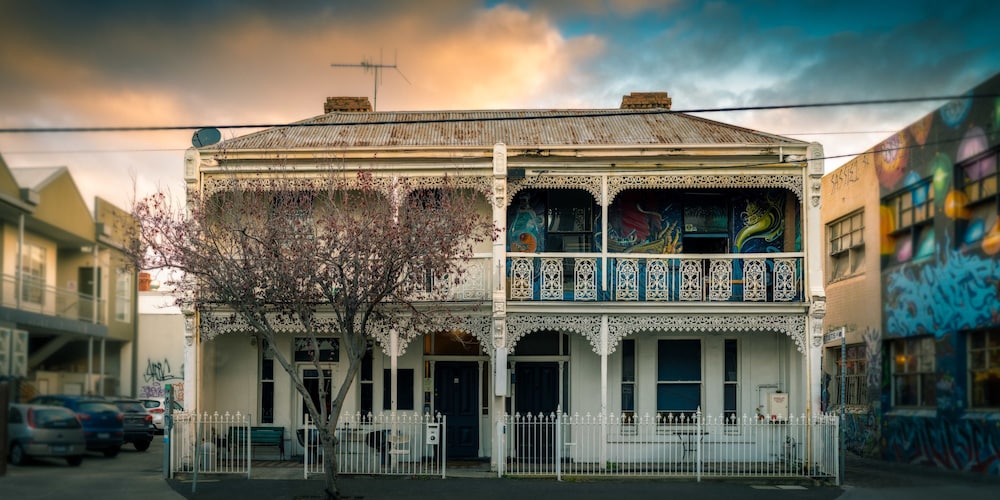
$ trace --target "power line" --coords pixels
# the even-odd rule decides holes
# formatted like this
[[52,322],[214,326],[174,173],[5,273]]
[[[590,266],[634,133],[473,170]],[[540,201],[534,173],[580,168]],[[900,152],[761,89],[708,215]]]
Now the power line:
[[1000,97],[997,93],[888,99],[844,101],[837,102],[710,108],[699,108],[683,110],[652,109],[607,111],[588,113],[557,113],[540,116],[453,118],[427,119],[358,121],[333,123],[299,122],[280,124],[268,123],[252,124],[204,125],[161,126],[66,127],[10,128],[0,128],[0,134],[55,133],[130,132],[196,130],[205,128],[234,129],[290,127],[311,127],[418,124],[439,123],[491,122],[500,121],[545,120],[568,118],[701,113],[774,110],[783,109],[800,109],[832,107],[878,105],[938,101],[949,101],[959,99],[979,99]]

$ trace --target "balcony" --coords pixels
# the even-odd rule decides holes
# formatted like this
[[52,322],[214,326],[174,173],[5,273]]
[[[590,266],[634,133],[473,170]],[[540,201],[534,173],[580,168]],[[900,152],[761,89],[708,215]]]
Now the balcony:
[[508,254],[506,269],[508,284],[507,299],[513,301],[588,301],[688,303],[695,302],[792,303],[803,301],[804,253],[740,254],[705,254],[659,255],[609,254],[605,259],[599,254]]
[[50,286],[36,279],[24,277],[20,287],[20,295],[18,291],[17,278],[12,275],[3,275],[3,285],[0,291],[0,300],[3,307],[25,312],[102,325],[106,324],[105,309],[102,299],[95,299],[92,295],[80,293],[76,290]]

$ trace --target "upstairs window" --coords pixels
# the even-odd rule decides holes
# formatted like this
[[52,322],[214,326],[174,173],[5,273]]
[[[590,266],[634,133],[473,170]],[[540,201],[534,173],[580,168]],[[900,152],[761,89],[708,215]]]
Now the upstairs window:
[[903,190],[886,198],[884,202],[894,215],[894,230],[891,235],[897,242],[896,246],[897,250],[896,257],[897,262],[906,262],[932,256],[936,242],[934,232],[933,222],[935,214],[934,191],[930,178],[926,178],[907,187]]
[[46,249],[40,246],[27,243],[22,247],[21,268],[22,275],[21,294],[21,300],[25,302],[36,304],[44,304],[46,273]]
[[116,276],[115,305],[115,320],[122,322],[129,322],[131,317],[132,299],[132,275],[126,268],[118,268]]
[[944,203],[945,209],[949,215],[961,221],[959,228],[965,227],[964,237],[961,232],[955,243],[959,245],[970,245],[982,240],[997,223],[998,214],[1000,214],[1000,196],[998,196],[998,161],[1000,161],[1000,146],[956,164],[955,176],[957,192],[950,193]]
[[863,271],[865,247],[864,242],[864,214],[863,209],[831,222],[827,227],[829,258],[829,273],[828,280],[833,281],[857,274]]

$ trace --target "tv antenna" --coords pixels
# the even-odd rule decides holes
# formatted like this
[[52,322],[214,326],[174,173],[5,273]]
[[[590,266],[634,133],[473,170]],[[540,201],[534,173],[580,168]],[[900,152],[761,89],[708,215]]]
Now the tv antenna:
[[329,66],[334,67],[358,67],[363,69],[366,73],[370,71],[373,73],[373,111],[377,109],[377,91],[378,87],[381,83],[382,74],[382,70],[387,69],[395,69],[406,82],[406,83],[411,84],[396,64],[396,57],[395,53],[393,64],[382,64],[382,52],[380,50],[380,58],[378,63],[374,63],[366,57],[359,64],[334,63]]

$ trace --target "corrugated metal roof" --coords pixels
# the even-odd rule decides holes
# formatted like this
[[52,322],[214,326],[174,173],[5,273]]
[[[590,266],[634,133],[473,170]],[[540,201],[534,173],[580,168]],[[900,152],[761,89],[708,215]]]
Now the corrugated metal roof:
[[681,113],[673,113],[662,110],[516,110],[332,113],[234,138],[201,149],[256,150],[369,147],[491,147],[499,141],[510,147],[559,146],[642,145],[805,145],[802,141],[717,122]]

